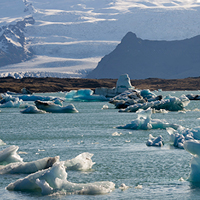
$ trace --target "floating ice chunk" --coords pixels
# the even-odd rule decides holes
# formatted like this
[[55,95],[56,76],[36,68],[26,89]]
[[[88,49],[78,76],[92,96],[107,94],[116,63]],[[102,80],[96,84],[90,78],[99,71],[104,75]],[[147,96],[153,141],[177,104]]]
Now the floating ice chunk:
[[52,101],[58,99],[62,100],[62,99],[54,97],[49,96],[45,96],[33,95],[18,95],[17,97],[22,100],[25,101],[38,101],[36,100],[45,101]]
[[6,145],[6,143],[4,143],[0,138],[0,146]]
[[66,93],[66,97],[65,95],[66,100],[71,101],[108,101],[108,98],[104,97],[106,96],[100,95],[96,95],[92,93],[94,92],[90,89],[81,89],[79,90],[71,90],[71,91]]
[[182,110],[189,104],[190,100],[184,95],[183,94],[180,98],[168,96],[164,99],[157,101],[148,102],[144,103],[140,103],[128,106],[126,109],[122,109],[118,111],[121,112],[135,112],[140,109],[147,110],[145,109],[151,108],[155,108],[157,110],[164,109],[170,111],[177,111]]
[[43,110],[47,112],[56,113],[77,113],[78,111],[73,104],[70,104],[64,107],[56,104],[52,102],[45,102],[37,100],[36,102],[35,100],[35,104],[38,109]]
[[194,140],[187,140],[189,141],[185,141],[183,145],[184,149],[193,155],[193,157],[190,164],[191,168],[191,169],[188,180],[192,182],[199,183],[200,183],[200,141]]
[[28,107],[24,110],[20,111],[21,113],[26,114],[42,114],[47,113],[45,112],[47,111],[39,110],[36,106],[32,105]]
[[161,135],[156,138],[157,137],[153,137],[150,133],[149,135],[149,138],[146,144],[148,146],[154,146],[161,147],[165,144],[164,143],[163,139]]
[[16,162],[21,162],[24,160],[17,154],[17,150],[20,148],[17,146],[13,145],[1,151],[0,152],[0,163],[5,164]]
[[123,134],[121,133],[116,132],[112,133],[112,136],[119,136]]
[[115,128],[124,129],[142,130],[157,129],[166,129],[167,127],[171,127],[175,129],[179,128],[181,126],[174,124],[170,124],[164,121],[165,120],[153,119],[151,117],[152,113],[152,109],[149,109],[145,110],[141,110],[137,111],[138,116],[136,120],[134,120],[129,124],[124,125],[120,126],[118,126]]
[[138,185],[134,188],[137,189],[142,189],[143,188],[142,185]]
[[45,169],[46,169],[53,166],[54,163],[59,161],[59,156],[55,156],[57,157],[48,157],[34,161],[30,162],[23,162],[11,163],[1,168],[0,169],[0,174],[27,174],[34,173],[40,170]]
[[106,105],[103,105],[102,109],[108,109],[109,108],[108,105],[104,104]]
[[64,161],[64,165],[67,169],[71,170],[84,171],[90,170],[95,163],[94,161],[93,163],[91,157],[92,159],[93,154],[86,152],[83,153],[70,160]]
[[91,195],[106,194],[111,192],[115,189],[115,185],[113,182],[105,181],[100,182],[88,183],[83,184],[79,183],[78,184],[67,181],[67,173],[66,173],[64,165],[60,163],[55,163],[52,167],[45,170],[42,170],[30,175],[26,176],[25,178],[19,179],[13,183],[11,183],[5,188],[9,190],[22,191],[37,191],[41,189],[45,195],[64,190],[67,194],[82,194],[86,195],[90,194]]
[[125,183],[122,183],[120,187],[118,188],[121,189],[123,191],[128,189],[129,188],[131,187],[125,185]]
[[176,130],[175,130],[172,128],[167,128],[167,132],[169,133],[170,138],[170,142],[172,142],[175,147],[182,148],[183,150],[183,143],[187,140],[200,140],[200,127],[198,127],[191,129],[186,128],[182,127],[180,127]]

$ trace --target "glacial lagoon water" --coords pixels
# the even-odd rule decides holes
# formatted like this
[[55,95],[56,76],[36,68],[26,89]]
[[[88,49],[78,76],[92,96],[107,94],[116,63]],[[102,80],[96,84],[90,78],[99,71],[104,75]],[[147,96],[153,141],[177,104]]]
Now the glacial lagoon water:
[[[8,145],[4,146],[0,146],[0,151],[11,145],[15,145],[19,146],[19,153],[23,160],[27,162],[50,156],[60,156],[60,160],[64,160],[71,159],[84,152],[94,153],[92,160],[96,163],[89,172],[71,171],[67,171],[68,175],[68,180],[74,183],[87,183],[99,181],[111,181],[115,183],[115,190],[107,195],[67,195],[63,193],[47,196],[43,196],[38,192],[23,192],[9,191],[5,189],[8,184],[26,176],[22,174],[16,175],[9,174],[5,175],[0,175],[0,199],[30,199],[34,200],[39,199],[102,199],[188,199],[199,199],[200,193],[200,187],[184,180],[186,180],[190,172],[190,161],[192,157],[187,151],[173,147],[169,142],[169,136],[166,130],[139,130],[115,129],[116,126],[130,123],[133,119],[137,118],[137,114],[133,113],[121,113],[110,104],[106,102],[72,102],[80,113],[22,114],[19,108],[1,108],[0,119],[1,126],[0,131],[0,138]],[[167,122],[181,125],[188,128],[192,128],[200,125],[200,111],[194,109],[200,109],[200,101],[191,101],[186,108],[187,112],[173,112],[152,114],[152,118],[159,119],[165,119]],[[164,147],[151,147],[145,146],[150,134],[157,137],[161,134],[164,139]],[[159,94],[165,95],[169,94],[179,97],[183,94],[200,94],[200,91],[178,91],[176,92],[156,92]],[[40,95],[51,95],[64,97],[64,93],[53,93],[49,94],[37,94]],[[119,188],[122,183],[126,184],[129,188],[123,191]],[[101,109],[106,103],[110,109]],[[115,132],[122,133],[117,136],[111,135]],[[65,106],[69,102],[64,102]],[[138,185],[143,187],[137,187]]]

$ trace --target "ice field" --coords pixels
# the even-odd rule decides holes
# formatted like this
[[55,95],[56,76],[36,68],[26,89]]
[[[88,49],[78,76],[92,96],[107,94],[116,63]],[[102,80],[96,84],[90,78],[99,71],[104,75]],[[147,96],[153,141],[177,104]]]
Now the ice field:
[[[40,175],[41,171],[35,172],[40,174],[33,175],[33,179],[43,188],[43,194],[39,187],[30,191],[12,191],[12,185],[5,189],[9,184],[13,183],[19,179],[24,179],[29,174],[19,173],[14,174],[8,173],[0,174],[0,193],[1,199],[67,199],[161,199],[183,199],[198,199],[200,194],[200,187],[194,178],[198,180],[198,176],[194,176],[198,171],[198,147],[193,147],[199,143],[193,145],[189,141],[185,146],[186,150],[174,147],[167,130],[163,129],[136,130],[128,129],[121,129],[113,128],[128,123],[138,118],[138,114],[134,112],[118,112],[120,109],[115,109],[113,105],[105,101],[101,102],[82,102],[74,101],[73,104],[79,113],[55,113],[33,114],[23,114],[19,112],[25,108],[0,108],[0,121],[1,125],[0,134],[0,151],[1,151],[13,145],[20,147],[17,151],[18,155],[23,159],[24,164],[30,165],[34,161],[48,157],[54,157],[59,156],[62,165],[56,165],[48,171],[47,175]],[[181,111],[171,111],[151,114],[151,120],[155,119],[164,120],[171,124],[176,124],[186,128],[194,128],[200,125],[200,101],[196,100],[189,103],[185,110]],[[150,134],[155,138],[161,135],[165,146],[160,147],[146,146]],[[183,94],[199,94],[199,91],[186,91],[168,92],[160,91],[155,94],[164,96],[169,95],[179,97]],[[42,176],[47,180],[59,174],[63,175],[49,187],[42,180]],[[61,93],[39,94],[33,94],[42,97],[52,96],[61,98],[65,98],[65,92]],[[78,165],[84,163],[81,156],[74,160],[75,157],[85,152],[89,152],[86,165]],[[191,169],[190,164],[191,160],[195,170],[190,175]],[[62,106],[67,106],[69,102],[64,101]],[[32,106],[33,101],[26,102]],[[87,166],[80,169],[76,166]],[[73,192],[69,189],[73,185]],[[100,190],[104,187],[109,190]],[[103,193],[98,194],[99,190]]]

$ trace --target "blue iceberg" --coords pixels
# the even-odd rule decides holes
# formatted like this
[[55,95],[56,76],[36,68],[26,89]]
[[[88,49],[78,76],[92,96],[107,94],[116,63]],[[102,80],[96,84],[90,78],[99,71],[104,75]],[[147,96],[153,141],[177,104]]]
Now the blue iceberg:
[[102,95],[96,95],[92,93],[94,92],[90,89],[81,89],[79,90],[72,90],[69,92],[67,92],[65,97],[67,101],[108,101],[109,99]]
[[149,136],[149,138],[147,142],[146,143],[147,146],[151,146],[162,147],[164,144],[163,137],[161,135],[157,137],[153,137],[150,133]]

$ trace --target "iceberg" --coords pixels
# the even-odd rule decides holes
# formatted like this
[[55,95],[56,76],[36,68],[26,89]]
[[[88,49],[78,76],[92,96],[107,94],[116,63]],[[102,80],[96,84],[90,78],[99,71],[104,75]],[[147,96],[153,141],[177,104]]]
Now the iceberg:
[[200,100],[200,95],[189,94],[187,95],[185,96],[190,100]]
[[172,142],[174,146],[182,149],[185,147],[183,145],[186,140],[200,140],[200,127],[198,127],[190,129],[182,127],[180,127],[176,130],[175,130],[172,128],[168,128],[166,129],[170,137],[170,142]]
[[174,124],[170,124],[166,122],[164,121],[166,120],[152,119],[151,117],[152,113],[152,109],[149,109],[145,110],[139,110],[136,112],[138,115],[137,119],[133,120],[130,124],[122,125],[123,126],[118,126],[115,128],[121,129],[125,129],[142,130],[159,129],[165,129],[169,127],[171,127],[175,129],[177,129],[181,126]]
[[154,146],[161,147],[165,144],[164,143],[163,139],[161,135],[157,137],[153,137],[150,133],[149,136],[149,138],[146,144],[148,146]]
[[81,89],[79,90],[72,90],[69,92],[67,92],[65,97],[67,101],[108,101],[108,98],[104,97],[106,96],[100,95],[96,95],[92,93],[94,92],[90,89]]
[[45,102],[38,100],[34,102],[36,103],[35,104],[38,109],[43,110],[47,112],[54,113],[77,113],[78,111],[73,104],[70,104],[64,107],[59,105],[52,102]]
[[128,106],[126,109],[120,109],[119,112],[135,112],[140,109],[147,110],[145,109],[151,108],[155,108],[157,110],[164,109],[170,111],[176,111],[183,110],[190,102],[190,100],[184,95],[183,94],[180,98],[176,97],[168,96],[161,100],[148,102],[144,103],[140,103]]
[[19,108],[22,103],[23,105],[23,100],[21,100],[17,97],[12,97],[11,95],[5,94],[1,94],[0,107],[1,108]]
[[43,114],[47,112],[43,110],[39,110],[36,106],[32,105],[30,106],[25,109],[21,111],[20,112],[24,114]]
[[91,157],[92,159],[93,154],[87,152],[83,152],[85,153],[80,154],[74,158],[70,160],[64,161],[64,165],[67,169],[68,170],[85,171],[90,170],[95,163],[94,161],[93,163]]
[[67,173],[63,164],[58,162],[57,162],[50,168],[36,172],[25,177],[26,178],[19,179],[13,183],[10,183],[6,188],[7,190],[22,191],[36,191],[40,190],[43,195],[48,195],[57,192],[61,191],[67,193],[65,194],[95,195],[106,194],[112,192],[115,188],[115,184],[112,182],[107,181],[88,183],[73,183],[68,181],[67,178]]
[[40,170],[50,168],[48,167],[52,167],[55,162],[59,161],[59,156],[55,156],[57,157],[48,157],[34,161],[30,162],[21,162],[11,163],[7,165],[0,168],[0,174],[27,174],[34,173]]
[[2,142],[4,141],[0,139],[0,146],[6,145],[6,143]]
[[6,164],[16,162],[21,162],[24,160],[17,154],[17,150],[20,148],[17,146],[13,145],[1,151],[0,152],[0,163],[2,164]]
[[184,149],[193,155],[193,157],[190,164],[191,168],[191,170],[189,176],[187,180],[194,183],[198,183],[199,185],[200,181],[200,141],[194,140],[187,140],[189,141],[185,141],[183,145]]
[[45,101],[52,101],[57,99],[62,100],[63,100],[63,99],[55,97],[47,96],[32,95],[28,94],[29,95],[20,95],[16,96],[21,100],[26,101],[38,101],[36,100]]

